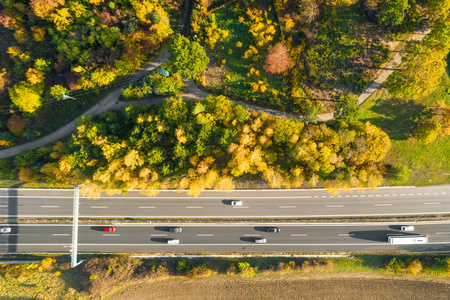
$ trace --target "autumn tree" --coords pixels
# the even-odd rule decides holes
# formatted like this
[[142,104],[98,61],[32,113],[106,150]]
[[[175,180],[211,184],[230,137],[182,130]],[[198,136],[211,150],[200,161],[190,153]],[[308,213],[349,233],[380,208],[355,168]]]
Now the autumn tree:
[[357,120],[360,112],[358,100],[356,96],[352,94],[348,94],[344,95],[343,94],[339,96],[339,101],[335,106],[335,118],[338,120],[343,120],[347,122],[353,122]]
[[291,67],[291,58],[289,57],[289,53],[286,45],[281,43],[277,43],[276,45],[269,47],[268,53],[265,59],[265,69],[267,72],[276,74],[283,73]]
[[23,119],[19,116],[15,114],[8,119],[7,124],[6,124],[9,130],[9,131],[18,136],[22,135],[25,132],[27,125],[24,119]]
[[65,0],[31,0],[30,3],[31,8],[32,8],[35,15],[41,18],[46,19],[50,17],[53,14],[57,7],[62,6],[65,4]]
[[396,26],[401,25],[405,17],[406,13],[410,6],[407,0],[384,0],[380,7],[380,12],[379,23],[389,26]]
[[214,49],[217,42],[225,38],[229,35],[229,31],[224,29],[220,29],[217,25],[215,15],[212,13],[208,13],[206,6],[197,5],[192,14],[191,22],[192,30],[197,36],[198,40],[205,43],[209,48]]
[[10,97],[12,101],[21,111],[29,113],[33,113],[40,108],[42,104],[42,100],[41,95],[43,92],[43,85],[33,85],[29,83],[25,82],[21,82],[8,89]]
[[188,79],[194,78],[201,72],[205,69],[209,62],[209,58],[208,58],[204,49],[201,45],[196,42],[191,42],[186,38],[179,34],[177,34],[174,38],[173,42],[170,48],[170,61],[172,69],[177,73],[180,73],[184,77]]

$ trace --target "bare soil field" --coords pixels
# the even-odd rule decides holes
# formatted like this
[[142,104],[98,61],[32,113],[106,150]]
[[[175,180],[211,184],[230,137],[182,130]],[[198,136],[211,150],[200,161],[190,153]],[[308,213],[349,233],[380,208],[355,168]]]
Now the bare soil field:
[[178,278],[132,286],[114,294],[109,299],[114,300],[131,299],[135,300],[152,299],[265,299],[356,299],[360,300],[371,299],[449,299],[450,291],[450,280],[407,276],[393,276],[373,274],[295,274],[260,276],[253,278],[244,278],[228,276],[213,276],[208,278],[192,279]]

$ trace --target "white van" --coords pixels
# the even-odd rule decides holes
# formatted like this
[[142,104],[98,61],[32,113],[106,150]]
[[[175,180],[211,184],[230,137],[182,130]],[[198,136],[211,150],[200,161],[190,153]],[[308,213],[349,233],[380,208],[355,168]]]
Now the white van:
[[167,242],[167,244],[179,244],[179,239],[168,239]]

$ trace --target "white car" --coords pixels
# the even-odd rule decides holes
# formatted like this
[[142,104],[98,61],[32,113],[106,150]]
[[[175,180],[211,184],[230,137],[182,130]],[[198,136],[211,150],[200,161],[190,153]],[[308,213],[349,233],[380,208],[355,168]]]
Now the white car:
[[168,239],[167,242],[167,244],[179,244],[179,239]]
[[243,204],[243,202],[238,200],[233,200],[232,202],[231,200],[231,205],[234,206],[242,206]]
[[4,228],[0,228],[0,233],[10,233],[11,232],[11,228],[9,227],[2,227]]
[[266,243],[266,239],[264,238],[255,238],[254,242],[256,243],[260,243],[265,244]]
[[414,230],[414,226],[408,225],[406,226],[401,226],[401,231],[412,231]]

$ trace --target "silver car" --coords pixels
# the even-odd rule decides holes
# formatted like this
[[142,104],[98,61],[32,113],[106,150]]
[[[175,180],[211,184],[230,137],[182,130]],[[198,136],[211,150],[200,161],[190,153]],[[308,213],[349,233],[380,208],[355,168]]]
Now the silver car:
[[243,204],[243,202],[239,200],[233,200],[232,202],[231,200],[231,205],[234,206],[242,206]]
[[10,233],[11,232],[11,228],[9,227],[3,227],[1,228],[0,229],[0,233]]
[[167,242],[167,244],[179,244],[179,239],[168,239]]
[[264,238],[255,238],[254,242],[257,243],[265,244],[266,243],[266,239]]

